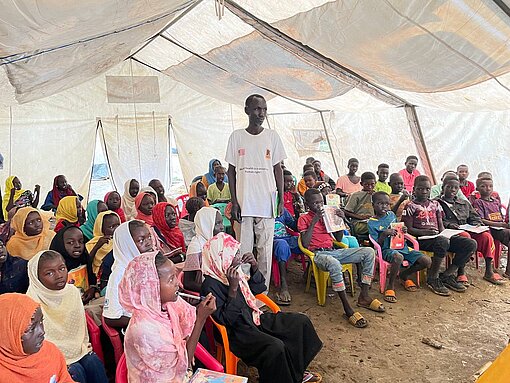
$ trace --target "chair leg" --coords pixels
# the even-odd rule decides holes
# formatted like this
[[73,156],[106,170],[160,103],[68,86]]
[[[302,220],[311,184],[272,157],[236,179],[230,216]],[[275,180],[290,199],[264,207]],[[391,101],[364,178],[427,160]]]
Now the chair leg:
[[386,285],[387,273],[387,266],[385,262],[383,261],[381,262],[379,262],[379,275],[380,293],[382,294],[384,293]]

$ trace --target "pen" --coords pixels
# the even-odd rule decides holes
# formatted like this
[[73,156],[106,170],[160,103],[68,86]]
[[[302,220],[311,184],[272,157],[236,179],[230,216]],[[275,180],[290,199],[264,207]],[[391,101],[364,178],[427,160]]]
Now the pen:
[[206,299],[206,297],[202,296],[198,296],[185,293],[178,291],[175,293],[179,296],[193,299],[202,301]]

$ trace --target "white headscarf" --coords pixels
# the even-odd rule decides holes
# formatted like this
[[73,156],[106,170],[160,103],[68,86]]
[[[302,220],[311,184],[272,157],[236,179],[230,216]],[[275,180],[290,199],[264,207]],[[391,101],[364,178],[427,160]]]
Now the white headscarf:
[[128,221],[135,218],[137,214],[136,208],[135,205],[135,197],[132,197],[129,192],[131,181],[134,179],[130,179],[124,183],[124,193],[121,198],[121,207],[123,210]]
[[131,235],[129,228],[129,224],[131,221],[123,223],[115,230],[113,236],[113,251],[114,261],[111,274],[109,278],[106,290],[103,315],[107,318],[113,319],[117,319],[123,316],[131,317],[130,313],[126,312],[120,304],[118,296],[118,286],[130,261],[141,254],[140,253]]
[[192,239],[189,245],[187,250],[187,254],[194,254],[201,253],[204,245],[209,240],[213,237],[213,233],[215,224],[216,217],[219,212],[217,209],[210,207],[202,207],[196,214],[194,219],[195,227],[195,231],[196,235]]
[[91,350],[85,316],[85,313],[79,289],[71,284],[66,284],[64,288],[60,290],[51,290],[45,287],[39,279],[38,274],[38,268],[41,255],[48,250],[39,251],[28,263],[29,285],[27,293],[30,297],[41,304],[44,319],[45,339],[54,343],[62,352],[68,365],[79,360]]

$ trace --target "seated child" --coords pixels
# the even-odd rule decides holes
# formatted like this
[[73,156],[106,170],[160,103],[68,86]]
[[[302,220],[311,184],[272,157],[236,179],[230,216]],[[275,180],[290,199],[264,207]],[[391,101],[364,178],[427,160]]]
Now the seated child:
[[368,231],[367,220],[374,215],[372,203],[372,196],[376,182],[376,176],[370,172],[366,172],[361,175],[361,180],[362,190],[351,194],[345,207],[345,215],[348,217],[353,219],[354,236],[359,237],[368,237]]
[[104,203],[107,205],[108,209],[106,209],[112,211],[115,213],[119,216],[121,223],[126,222],[126,217],[124,212],[121,206],[121,202],[122,200],[120,194],[116,191],[107,192],[104,198]]
[[[441,182],[431,187],[430,199],[436,199],[440,197],[443,191],[443,183],[445,178],[447,177],[451,177],[458,178],[456,173],[457,172],[449,170],[451,171],[447,171],[442,175],[441,180]],[[464,195],[460,189],[459,189],[456,196],[460,199],[462,199],[467,200],[467,199]]]
[[192,360],[201,332],[206,320],[216,309],[214,296],[210,294],[195,308],[178,296],[179,282],[175,265],[159,252],[150,252],[138,256],[129,263],[124,276],[119,286],[119,299],[123,306],[133,314],[127,328],[124,343],[124,348],[128,372],[129,383],[183,382],[187,381],[188,368],[192,365]]
[[348,174],[339,177],[336,183],[336,192],[342,196],[347,196],[362,189],[360,182],[360,177],[356,175],[359,167],[359,161],[355,158],[350,158],[348,161]]
[[178,226],[182,233],[183,234],[186,247],[188,247],[192,239],[195,235],[195,226],[194,219],[196,214],[204,205],[204,201],[197,197],[190,197],[186,202],[185,207],[188,214],[180,219],[178,223]]
[[389,165],[387,164],[383,163],[378,165],[377,175],[378,177],[374,190],[375,192],[382,191],[388,194],[391,194],[392,190],[391,186],[386,181],[389,176]]
[[196,197],[201,198],[204,202],[204,206],[209,206],[209,202],[207,200],[207,190],[204,184],[200,181],[195,181],[197,182],[192,183],[190,187],[189,193],[189,197]]
[[8,253],[14,257],[19,257],[28,261],[39,251],[49,249],[50,244],[55,234],[50,228],[50,223],[47,219],[43,219],[40,213],[37,209],[29,207],[25,207],[19,209],[15,214],[11,221],[11,226],[15,233],[8,241],[6,245]]
[[[468,198],[469,202],[473,205],[473,204],[476,199],[480,199],[480,191],[476,190],[472,192],[472,193]],[[491,179],[492,181],[493,178],[491,173],[489,172],[480,172],[477,177],[477,179],[486,178]],[[498,193],[499,192],[493,191],[491,195],[491,197],[500,201],[501,203],[501,199]]]
[[224,181],[226,173],[226,169],[221,166],[215,166],[214,171],[216,182],[210,185],[207,190],[207,199],[209,204],[222,203],[228,203],[231,199],[231,195],[228,183],[225,183]]
[[67,196],[79,196],[80,201],[84,198],[77,194],[73,189],[71,185],[67,183],[67,178],[63,175],[59,175],[54,178],[52,190],[49,191],[45,200],[40,210],[51,211],[55,212],[59,203],[61,199]]
[[[303,196],[307,189],[306,183],[305,182],[303,177],[299,182],[297,186],[297,190],[300,195]],[[314,167],[312,163],[308,163],[303,166],[303,174],[310,170],[314,171]]]
[[321,168],[321,163],[319,160],[315,159],[312,164],[313,164],[315,173],[317,177],[317,181],[322,181],[327,183],[330,185],[331,189],[334,189],[336,184],[334,180],[330,177],[327,175],[325,173]]
[[391,188],[390,201],[390,207],[397,217],[397,221],[401,221],[402,212],[407,202],[411,200],[411,195],[408,191],[404,189],[404,182],[402,176],[398,173],[393,173],[390,177],[389,184]]
[[[205,243],[202,254],[202,270],[205,277],[201,291],[202,296],[212,293],[216,298],[216,310],[212,315],[213,319],[226,327],[228,338],[232,352],[250,366],[257,367],[259,375],[259,383],[289,382],[320,382],[323,378],[317,374],[310,374],[305,369],[321,349],[322,344],[309,318],[303,314],[287,312],[271,313],[264,313],[259,310],[255,295],[266,291],[266,284],[263,276],[259,270],[257,261],[252,253],[239,254],[240,244],[227,234],[219,233]],[[242,264],[250,265],[247,276],[239,266]],[[303,379],[306,374],[308,379]]]
[[294,178],[291,172],[287,170],[283,170],[284,180],[284,206],[292,216],[296,219],[298,218],[300,214],[304,212],[304,207],[302,202],[302,198],[295,190]]
[[[444,296],[450,296],[448,289],[459,292],[464,292],[467,288],[457,281],[455,276],[459,268],[464,266],[476,250],[477,245],[475,240],[458,235],[449,238],[439,235],[444,229],[442,218],[443,210],[437,200],[430,200],[431,183],[427,176],[417,176],[413,190],[415,199],[407,204],[403,212],[402,219],[411,235],[418,237],[420,250],[433,251],[432,264],[427,274],[427,285],[434,293]],[[452,263],[443,273],[439,274],[440,265],[448,251],[455,253]],[[430,239],[420,239],[421,236],[437,236]]]
[[75,383],[69,374],[64,356],[54,343],[45,340],[45,328],[46,320],[43,315],[40,305],[31,298],[24,294],[8,293],[0,296],[0,338],[0,376],[2,382],[45,383]]
[[[304,172],[303,176],[304,188],[299,189],[302,196],[308,189],[313,188],[316,182],[317,182],[317,178],[316,174],[314,170],[308,170]],[[301,193],[301,189],[302,190],[304,189],[303,193]]]
[[278,304],[283,306],[290,305],[291,299],[286,278],[287,274],[287,262],[290,258],[292,254],[301,254],[298,244],[298,237],[290,235],[287,230],[287,226],[292,231],[297,232],[296,220],[291,215],[288,210],[284,208],[283,214],[275,219],[275,223],[273,245],[273,254],[278,264],[280,279],[280,290],[276,295]]
[[[498,199],[494,197],[493,186],[493,182],[491,178],[479,178],[476,182],[476,188],[481,198],[473,200],[473,207],[481,217],[482,221],[485,225],[491,226],[490,232],[493,238],[509,248],[510,243],[510,225],[504,221],[501,211],[501,203]],[[508,262],[503,276],[510,279],[510,262]],[[499,230],[495,228],[502,228]]]
[[195,217],[196,233],[189,246],[187,252],[186,259],[183,270],[183,285],[185,289],[196,292],[200,292],[201,286],[203,281],[203,277],[201,269],[202,263],[202,251],[203,247],[207,241],[220,232],[224,231],[223,219],[219,211],[211,207],[204,207],[197,212]]
[[414,181],[416,177],[420,175],[420,172],[416,169],[418,162],[418,156],[411,155],[406,158],[405,164],[405,168],[399,171],[399,173],[402,177],[404,182],[404,187],[408,192],[412,192],[414,185]]
[[80,222],[83,216],[83,209],[80,201],[77,196],[68,196],[61,199],[57,207],[55,215],[57,223],[53,231],[57,232],[64,227],[69,226],[74,226],[78,227],[84,222]]
[[[391,303],[397,302],[395,292],[394,283],[398,273],[403,286],[407,291],[414,292],[417,290],[417,286],[409,277],[414,273],[426,268],[429,268],[431,264],[431,258],[418,251],[412,250],[406,245],[401,249],[392,249],[390,246],[390,237],[395,236],[397,231],[391,228],[391,224],[397,222],[396,216],[394,212],[390,210],[390,202],[389,195],[384,192],[375,192],[372,196],[374,215],[368,222],[369,233],[374,240],[378,242],[381,247],[382,255],[383,259],[391,264],[389,277],[387,280],[385,288],[384,299]],[[400,271],[403,260],[408,261],[409,265],[407,269]],[[407,229],[404,225],[403,232],[407,233]]]
[[36,208],[39,202],[40,190],[40,186],[35,184],[34,194],[29,190],[22,189],[22,184],[18,177],[14,176],[11,176],[6,179],[3,199],[2,200],[2,207],[3,217],[7,217],[9,210],[15,207],[31,207]]
[[[103,363],[93,351],[89,342],[89,336],[86,321],[85,312],[79,290],[72,285],[67,283],[68,275],[64,259],[57,251],[47,250],[38,253],[30,260],[28,266],[30,283],[27,295],[40,304],[44,319],[44,331],[47,339],[55,344],[63,353],[67,363],[69,372],[74,381],[81,383],[109,383]],[[81,234],[80,229],[75,229]]]
[[131,179],[126,181],[124,187],[125,188],[124,193],[121,198],[121,206],[126,216],[126,220],[128,221],[135,218],[137,214],[137,211],[135,205],[135,199],[139,192],[140,186],[139,182],[135,179]]
[[457,174],[459,179],[460,185],[460,189],[464,196],[467,198],[475,191],[475,185],[470,181],[466,178],[469,176],[469,169],[467,165],[462,164],[457,167]]
[[[441,205],[444,213],[443,220],[445,228],[452,229],[459,229],[459,225],[469,224],[475,226],[479,226],[484,225],[480,216],[468,201],[458,197],[457,193],[460,188],[460,182],[456,176],[447,176],[443,181],[443,193],[438,201]],[[477,250],[482,253],[485,259],[486,267],[484,279],[494,284],[498,285],[502,284],[501,277],[498,273],[495,273],[492,266],[494,255],[495,246],[494,241],[489,231],[479,233],[467,232],[467,234],[477,242]],[[457,281],[467,285],[468,281],[465,272],[464,267],[459,267]]]
[[153,216],[154,226],[152,227],[158,239],[158,249],[175,264],[183,262],[185,258],[184,256],[186,249],[183,235],[178,226],[178,221],[177,212],[174,206],[167,202],[160,202],[155,205],[153,209]]
[[[315,253],[314,261],[319,269],[329,272],[333,290],[337,292],[339,296],[349,323],[358,328],[366,327],[369,322],[358,312],[354,312],[347,299],[342,271],[342,264],[353,264],[360,263],[362,268],[361,289],[357,305],[378,312],[385,312],[384,306],[378,300],[369,298],[368,292],[373,276],[375,254],[373,249],[366,247],[333,249],[333,236],[327,232],[323,219],[324,209],[323,197],[317,189],[309,189],[305,194],[305,200],[309,209],[308,213],[302,215],[297,222],[303,246]],[[342,241],[343,231],[331,233],[337,241]],[[343,218],[343,211],[338,209],[337,214]]]
[[[97,218],[94,226],[93,237],[90,241],[85,244],[92,260],[92,269],[94,274],[95,274],[103,280],[106,276],[106,283],[109,277],[109,272],[108,276],[100,274],[101,266],[106,262],[111,262],[110,269],[111,273],[111,265],[113,265],[113,235],[118,226],[121,224],[119,216],[113,212],[108,210],[100,213]],[[106,257],[111,257],[111,261],[106,261]]]
[[144,191],[142,189],[135,199],[135,205],[137,212],[136,219],[144,222],[151,227],[154,226],[153,217],[153,209],[156,203],[157,197],[156,192]]
[[0,294],[11,293],[26,293],[28,285],[27,261],[21,258],[9,255],[5,246],[0,238]]
[[85,241],[86,243],[92,239],[94,226],[96,219],[99,213],[109,210],[108,209],[107,205],[103,202],[99,200],[93,200],[88,202],[86,210],[86,220],[83,225],[80,226],[80,230],[83,232]]

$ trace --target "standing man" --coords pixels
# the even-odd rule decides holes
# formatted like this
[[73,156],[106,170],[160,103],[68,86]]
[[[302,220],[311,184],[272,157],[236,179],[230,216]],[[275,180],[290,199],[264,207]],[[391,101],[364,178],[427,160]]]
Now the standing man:
[[249,126],[245,129],[234,130],[229,139],[225,159],[229,163],[228,175],[232,201],[232,218],[240,224],[240,232],[241,254],[252,251],[255,244],[257,252],[257,259],[260,271],[265,278],[266,287],[268,291],[271,273],[273,240],[275,217],[282,214],[284,201],[283,172],[281,166],[281,161],[287,158],[281,139],[274,130],[264,129],[262,125],[267,115],[267,106],[264,97],[254,93],[245,100],[245,112],[249,117]]

